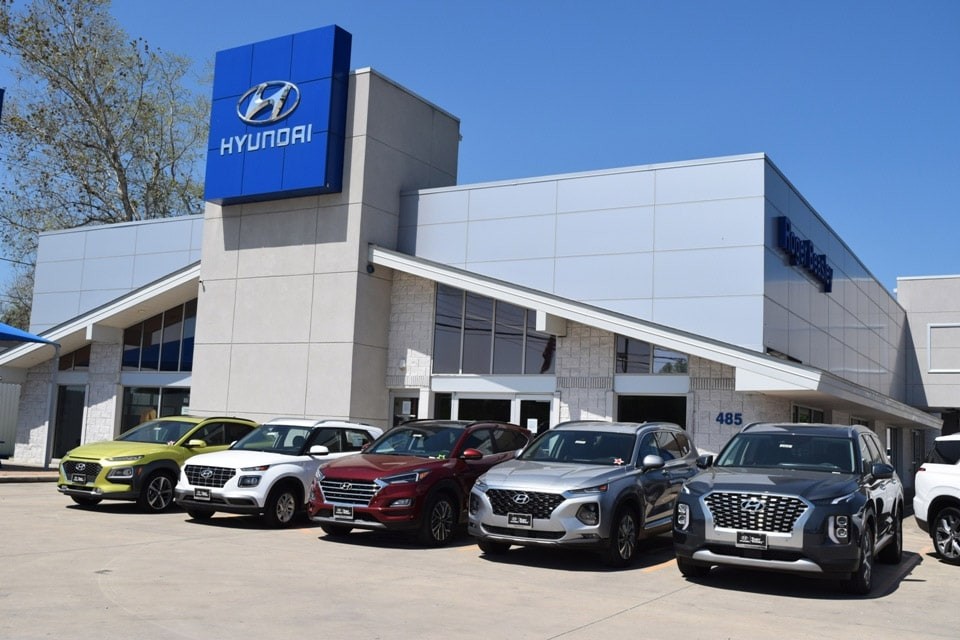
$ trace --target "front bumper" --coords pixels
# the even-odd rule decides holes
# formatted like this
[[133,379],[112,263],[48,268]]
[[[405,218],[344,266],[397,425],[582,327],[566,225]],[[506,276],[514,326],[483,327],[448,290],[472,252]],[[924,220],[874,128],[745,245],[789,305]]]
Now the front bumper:
[[913,510],[915,519],[918,526],[924,533],[930,533],[929,523],[927,519],[927,516],[929,508],[929,502],[922,496],[918,494],[913,497]]
[[178,505],[188,510],[203,510],[239,514],[254,515],[262,513],[264,509],[264,497],[261,492],[236,488],[205,488],[209,493],[209,499],[197,499],[195,487],[178,485],[175,491],[175,500]]
[[410,507],[387,507],[383,508],[364,506],[319,502],[311,505],[309,511],[311,521],[322,524],[340,525],[358,529],[388,531],[403,531],[415,529],[420,525],[419,510],[416,504]]
[[[144,475],[145,465],[122,465],[102,466],[98,461],[86,463],[92,466],[96,464],[98,469],[95,475],[79,473],[65,474],[62,462],[60,467],[57,488],[61,494],[101,499],[134,501],[138,499],[141,491],[140,485]],[[108,475],[114,470],[132,468],[132,473],[129,477],[119,478],[109,478]]]
[[[596,493],[565,498],[547,514],[498,514],[486,493],[475,490],[470,493],[468,524],[468,533],[477,538],[521,546],[584,548],[603,547],[609,537],[609,524],[606,517],[606,512]],[[593,525],[586,524],[576,517],[581,508],[592,506],[599,515],[598,523]],[[528,526],[526,518],[517,516],[530,515]]]

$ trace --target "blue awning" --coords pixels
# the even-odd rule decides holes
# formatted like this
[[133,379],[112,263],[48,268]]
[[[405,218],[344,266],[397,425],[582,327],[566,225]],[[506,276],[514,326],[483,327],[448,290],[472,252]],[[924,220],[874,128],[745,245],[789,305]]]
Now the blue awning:
[[0,342],[30,342],[50,344],[54,344],[53,342],[40,336],[33,334],[0,322]]

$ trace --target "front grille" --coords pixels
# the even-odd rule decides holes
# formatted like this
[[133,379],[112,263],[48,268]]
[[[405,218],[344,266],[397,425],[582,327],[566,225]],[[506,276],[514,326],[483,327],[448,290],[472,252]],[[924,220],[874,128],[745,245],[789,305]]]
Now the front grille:
[[[555,508],[565,500],[561,494],[495,489],[488,489],[486,493],[491,503],[494,514],[503,516],[511,513],[530,514],[535,519],[548,519]],[[517,502],[516,497],[520,495],[522,504]],[[525,502],[522,496],[526,496]]]
[[326,479],[320,483],[325,502],[345,504],[360,506],[368,506],[378,489],[376,484],[369,482],[350,481]]
[[81,481],[76,476],[84,476],[83,482],[93,482],[102,470],[102,466],[98,463],[69,460],[63,463],[64,473],[67,481],[72,483]]
[[185,465],[184,471],[190,485],[200,487],[222,488],[228,480],[235,476],[236,472],[234,468],[230,468],[196,465]]
[[714,492],[705,498],[705,502],[712,515],[717,527],[748,531],[787,533],[791,533],[796,522],[807,508],[806,503],[797,497],[750,493]]

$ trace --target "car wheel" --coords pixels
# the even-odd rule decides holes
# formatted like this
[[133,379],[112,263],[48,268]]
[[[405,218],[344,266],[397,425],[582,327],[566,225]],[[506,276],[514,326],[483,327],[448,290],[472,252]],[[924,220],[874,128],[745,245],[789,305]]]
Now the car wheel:
[[287,487],[281,487],[272,491],[268,497],[264,513],[264,519],[269,526],[275,528],[282,528],[288,526],[294,519],[298,510],[298,503],[295,491]]
[[626,507],[617,511],[613,521],[613,526],[610,533],[609,545],[606,550],[604,560],[608,566],[621,568],[630,565],[636,556],[638,544],[638,523],[636,515],[633,509]]
[[680,572],[684,577],[691,578],[701,578],[705,577],[710,573],[711,567],[706,565],[699,564],[684,558],[676,557],[677,565]]
[[341,525],[321,524],[320,527],[326,535],[333,537],[344,537],[350,534],[352,527]]
[[452,499],[447,494],[435,494],[428,500],[423,513],[423,518],[418,536],[420,542],[425,545],[432,546],[443,546],[449,543],[454,534],[454,528],[458,518],[457,507]]
[[71,499],[78,505],[86,507],[92,506],[96,505],[101,502],[101,498],[72,495],[71,494]]
[[486,555],[501,555],[508,552],[511,545],[507,543],[497,542],[487,539],[478,539],[477,544],[481,551]]
[[847,591],[860,595],[867,595],[871,591],[872,585],[872,574],[874,555],[874,534],[872,525],[865,524],[860,542],[860,563],[858,568],[850,577],[845,584]]
[[161,471],[154,473],[148,477],[142,488],[137,502],[140,508],[149,512],[161,512],[170,507],[174,500],[174,483],[172,475],[167,472]]
[[215,512],[211,510],[201,509],[188,509],[187,512],[190,518],[196,521],[205,521],[211,519]]
[[938,512],[934,519],[933,538],[937,553],[943,561],[953,564],[960,564],[960,510],[955,507],[945,507]]
[[877,555],[878,561],[887,564],[897,564],[901,562],[903,545],[902,517],[899,508],[894,515],[894,537],[887,544]]

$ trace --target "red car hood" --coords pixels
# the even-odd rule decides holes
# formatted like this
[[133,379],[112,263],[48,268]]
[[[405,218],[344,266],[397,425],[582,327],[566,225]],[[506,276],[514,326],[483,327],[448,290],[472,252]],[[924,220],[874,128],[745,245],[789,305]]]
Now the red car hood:
[[455,460],[443,459],[433,459],[424,457],[363,453],[332,461],[322,466],[326,478],[372,481],[381,477],[395,475],[408,471],[434,468],[442,466],[455,464]]

